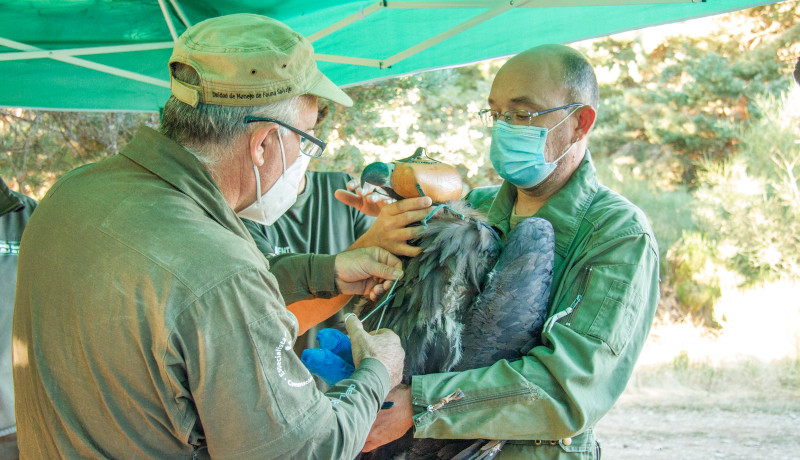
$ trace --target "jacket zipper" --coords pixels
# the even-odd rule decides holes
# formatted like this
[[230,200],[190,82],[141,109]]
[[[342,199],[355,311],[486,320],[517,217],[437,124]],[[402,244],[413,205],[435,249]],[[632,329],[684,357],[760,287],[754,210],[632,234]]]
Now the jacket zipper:
[[570,327],[575,311],[587,290],[593,274],[593,266],[589,266],[585,269],[588,271],[588,275],[584,278],[584,282],[582,286],[581,291],[576,298],[571,307],[571,311],[565,323],[566,326]]
[[543,334],[549,333],[556,322],[565,317],[569,317],[566,326],[570,326],[573,314],[582,300],[588,286],[594,269],[590,266],[585,269],[590,273],[583,279],[582,286],[579,293],[568,308],[551,316],[545,323],[543,329]]
[[[460,401],[464,398],[464,394],[460,389],[444,398],[442,398],[439,403],[426,406],[427,412],[432,413],[440,409],[445,408],[455,407],[466,404],[479,403],[484,401],[531,393],[531,388],[525,388],[495,395],[479,397],[465,401]],[[457,398],[453,396],[457,394]]]

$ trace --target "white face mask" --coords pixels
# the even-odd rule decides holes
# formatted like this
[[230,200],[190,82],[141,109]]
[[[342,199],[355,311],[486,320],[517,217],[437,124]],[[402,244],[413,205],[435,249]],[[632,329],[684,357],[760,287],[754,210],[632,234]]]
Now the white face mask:
[[267,226],[271,225],[295,203],[299,186],[310,160],[308,156],[301,153],[293,164],[287,169],[285,163],[285,153],[280,133],[278,133],[279,143],[281,151],[283,167],[283,173],[267,192],[261,195],[259,171],[254,163],[253,167],[255,172],[257,196],[256,201],[236,214],[240,217],[245,218]]

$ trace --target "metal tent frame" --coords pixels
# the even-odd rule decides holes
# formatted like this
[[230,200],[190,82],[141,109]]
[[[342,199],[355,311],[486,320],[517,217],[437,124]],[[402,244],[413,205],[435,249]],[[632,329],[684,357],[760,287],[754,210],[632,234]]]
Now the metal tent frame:
[[[0,46],[14,51],[0,52],[0,106],[20,106],[20,100],[29,107],[63,110],[154,110],[158,100],[166,100],[170,86],[165,59],[181,32],[192,25],[191,18],[202,20],[215,15],[242,12],[242,5],[249,6],[245,11],[270,15],[271,10],[259,11],[264,4],[275,10],[275,17],[309,38],[314,45],[320,68],[338,84],[345,87],[431,69],[455,66],[513,54],[530,46],[523,43],[516,49],[486,29],[498,26],[496,18],[516,24],[518,34],[523,21],[560,14],[563,22],[570,22],[568,16],[581,15],[580,27],[576,30],[564,25],[556,33],[545,31],[534,38],[561,43],[767,4],[776,1],[716,0],[380,0],[326,0],[313,5],[295,1],[274,2],[246,1],[210,2],[195,0],[156,0],[162,22],[158,27],[154,0],[135,4],[139,17],[148,16],[149,35],[138,37],[124,29],[131,24],[119,20],[119,11],[111,8],[135,5],[130,0],[104,0],[101,4],[114,13],[122,32],[117,36],[110,33],[114,24],[105,24],[104,35],[94,40],[95,46],[75,47],[79,34],[73,32],[53,37],[41,37],[23,28],[14,29],[23,39],[0,32]],[[385,43],[373,43],[376,28],[391,28]],[[57,21],[51,11],[40,20],[47,23],[34,30],[47,30],[48,23]],[[115,94],[123,81],[133,82],[124,89],[125,95]],[[105,78],[89,73],[84,69],[123,79]],[[595,11],[604,13],[596,23],[591,25]],[[13,72],[27,76],[27,80],[14,80]],[[409,17],[420,19],[420,27],[409,23]],[[136,92],[145,94],[146,102],[137,101]],[[50,65],[46,62],[67,63],[70,67]],[[89,32],[85,41],[92,45],[93,38]],[[617,19],[628,12],[636,17]],[[466,51],[453,46],[454,39]],[[41,0],[26,0],[30,6]],[[611,16],[615,24],[604,24]],[[48,9],[53,4],[41,1]],[[72,75],[47,75],[59,72]],[[487,49],[477,49],[483,42]],[[536,16],[527,13],[538,9]],[[477,43],[475,36],[485,37]]]

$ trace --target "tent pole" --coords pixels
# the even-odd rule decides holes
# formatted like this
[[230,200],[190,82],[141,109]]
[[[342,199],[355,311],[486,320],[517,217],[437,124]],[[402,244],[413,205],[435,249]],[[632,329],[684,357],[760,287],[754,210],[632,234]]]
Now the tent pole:
[[315,33],[308,36],[307,39],[312,43],[343,28],[368,16],[385,7],[385,2],[377,2],[362,9],[357,13],[351,15]]
[[389,9],[436,9],[465,8],[491,8],[491,9],[459,25],[392,56],[384,60],[331,55],[316,55],[318,60],[371,67],[386,68],[435,45],[447,39],[513,8],[550,7],[603,6],[649,4],[680,3],[700,3],[706,0],[545,0],[535,0],[521,1],[516,4],[512,1],[506,0],[427,1],[393,1],[385,0],[374,3],[347,17],[307,37],[311,43],[332,34],[384,8]]
[[192,25],[183,11],[179,4],[177,0],[169,0],[171,5],[175,11],[181,21],[186,28],[188,28]]
[[165,3],[164,4],[164,0],[158,0],[159,5],[165,20],[166,24],[173,39],[173,41],[177,41],[178,37]]
[[[564,7],[587,6],[614,6],[682,3],[703,3],[707,0],[536,0],[513,6],[527,8],[536,7]],[[455,9],[478,8],[494,8],[504,4],[515,3],[511,0],[474,0],[452,1],[403,1],[387,1],[385,7],[389,9]]]
[[509,10],[516,7],[521,7],[529,2],[523,1],[514,6],[513,2],[504,2],[499,6],[472,18],[448,30],[392,56],[385,60],[383,64],[388,67],[435,45],[449,38],[488,20]]
[[[170,88],[170,82],[140,74],[109,66],[69,56],[51,56],[50,58],[59,61],[109,74],[166,88]],[[0,38],[0,45],[10,48],[27,51],[47,51],[33,46],[10,40],[4,38]]]
[[[155,42],[142,44],[109,46],[80,48],[49,50],[12,52],[4,53],[0,53],[0,61],[24,60],[86,55],[107,54],[154,50],[167,49],[173,48],[174,42]],[[0,40],[5,40],[1,36]]]
[[333,55],[315,53],[314,56],[317,61],[330,62],[362,66],[367,67],[385,68],[385,66],[380,60]]

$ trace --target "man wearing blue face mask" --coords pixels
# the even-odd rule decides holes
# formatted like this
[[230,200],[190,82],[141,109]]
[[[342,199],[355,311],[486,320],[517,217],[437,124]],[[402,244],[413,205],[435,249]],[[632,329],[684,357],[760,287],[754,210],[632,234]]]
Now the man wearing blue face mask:
[[644,213],[621,196],[599,184],[587,144],[599,103],[597,81],[591,65],[579,52],[562,45],[544,45],[524,52],[509,60],[496,75],[488,100],[489,107],[480,113],[485,123],[493,129],[489,158],[504,182],[501,186],[475,189],[466,198],[473,206],[486,212],[490,222],[505,240],[520,221],[532,216],[547,219],[555,230],[555,260],[547,320],[542,333],[542,344],[526,351],[519,361],[501,360],[489,367],[453,373],[412,376],[411,386],[400,386],[387,397],[396,403],[393,409],[380,412],[364,450],[370,450],[400,436],[412,426],[416,438],[499,440],[476,444],[500,459],[598,458],[601,452],[592,429],[624,390],[649,331],[659,298],[659,265],[656,241]]

